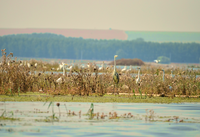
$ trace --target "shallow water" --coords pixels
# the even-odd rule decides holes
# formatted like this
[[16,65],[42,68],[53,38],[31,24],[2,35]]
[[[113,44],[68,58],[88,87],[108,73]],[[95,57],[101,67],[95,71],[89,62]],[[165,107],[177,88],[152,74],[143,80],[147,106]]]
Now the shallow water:
[[[109,112],[116,112],[119,116],[130,113],[134,115],[134,117],[130,118],[109,119],[107,116],[105,119],[98,119],[95,117],[92,119],[85,115],[90,107],[91,103],[76,103],[72,102],[60,103],[60,107],[61,115],[59,121],[49,122],[42,121],[47,117],[52,115],[52,107],[48,108],[49,102],[45,106],[43,102],[6,102],[4,105],[4,102],[0,102],[0,116],[6,108],[7,112],[14,111],[14,118],[22,118],[18,121],[6,121],[4,120],[0,121],[0,135],[3,136],[200,136],[200,103],[165,104],[141,103],[94,103],[94,113],[99,112],[104,114],[109,115]],[[151,109],[155,112],[153,121],[146,118],[146,109],[150,110]],[[70,110],[73,111],[77,114],[81,109],[82,113],[80,119],[78,115],[76,116],[70,116],[65,113]],[[58,118],[59,116],[59,109],[54,103],[54,110]],[[177,121],[175,119],[168,122],[165,120],[172,119],[174,115],[179,117]],[[66,111],[65,105],[68,107]],[[179,122],[179,120],[183,120],[183,122]],[[8,112],[7,116],[11,115]],[[36,122],[36,120],[40,122]]]

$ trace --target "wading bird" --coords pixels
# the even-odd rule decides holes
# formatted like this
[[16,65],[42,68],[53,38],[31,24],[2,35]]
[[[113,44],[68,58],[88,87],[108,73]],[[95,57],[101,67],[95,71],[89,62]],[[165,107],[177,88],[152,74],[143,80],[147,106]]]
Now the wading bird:
[[126,64],[125,67],[120,71],[123,72],[127,70]]
[[30,63],[27,63],[28,68],[32,67],[31,66]]
[[128,72],[132,70],[132,66],[130,66],[130,68],[126,71]]
[[140,69],[142,68],[137,68],[139,69],[138,72],[138,78],[136,80],[136,84],[139,84],[140,80]]
[[114,68],[113,75],[113,79],[115,83],[116,86],[119,82],[119,76],[117,72],[116,71],[116,62],[115,58],[119,56],[117,55],[115,55],[114,58]]
[[37,63],[35,63],[35,69],[37,67]]
[[72,65],[68,68],[67,69],[67,70],[72,71],[73,67],[73,65]]
[[[67,64],[62,63],[63,67],[62,66],[63,70],[63,76],[65,76],[65,65],[69,65]],[[58,83],[62,83],[63,80],[62,77],[59,78],[55,81]]]
[[165,71],[162,69],[163,73],[163,83],[164,81]]
[[99,69],[99,70],[103,70],[104,68],[104,61],[103,63]]
[[155,63],[159,63],[161,61],[159,60],[154,60]]

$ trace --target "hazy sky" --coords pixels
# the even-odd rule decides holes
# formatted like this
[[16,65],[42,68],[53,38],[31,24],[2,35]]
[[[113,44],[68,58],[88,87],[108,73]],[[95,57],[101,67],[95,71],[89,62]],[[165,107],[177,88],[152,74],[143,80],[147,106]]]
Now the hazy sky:
[[121,30],[151,31],[189,31],[200,32],[200,0],[0,0],[0,28],[65,28],[88,29],[109,29],[109,28]]

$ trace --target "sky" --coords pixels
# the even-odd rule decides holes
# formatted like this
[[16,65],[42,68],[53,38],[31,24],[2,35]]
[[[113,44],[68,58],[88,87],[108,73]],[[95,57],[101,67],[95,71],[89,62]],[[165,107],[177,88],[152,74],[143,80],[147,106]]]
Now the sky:
[[188,32],[200,32],[200,0],[0,0],[0,28],[49,28],[82,29],[102,29],[106,30],[111,28],[112,29],[131,31],[165,31]]

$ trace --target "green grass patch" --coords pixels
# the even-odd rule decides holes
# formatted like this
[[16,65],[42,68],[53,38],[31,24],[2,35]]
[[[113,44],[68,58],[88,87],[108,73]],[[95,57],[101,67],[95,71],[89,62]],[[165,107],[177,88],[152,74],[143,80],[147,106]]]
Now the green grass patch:
[[135,98],[132,97],[134,96],[124,96],[106,95],[102,97],[98,96],[97,97],[93,96],[75,96],[67,95],[63,96],[59,95],[52,97],[54,96],[48,96],[41,94],[37,93],[35,94],[24,94],[20,96],[14,95],[15,96],[0,95],[0,101],[11,101],[16,102],[14,101],[21,102],[28,102],[32,101],[37,102],[47,102],[45,101],[52,102],[50,101],[59,102],[85,102],[104,103],[108,102],[125,103],[173,103],[196,102],[200,102],[200,99],[198,98],[181,98],[176,97],[172,99],[167,97],[150,97],[152,98],[147,97],[147,98],[139,96],[135,96]]

